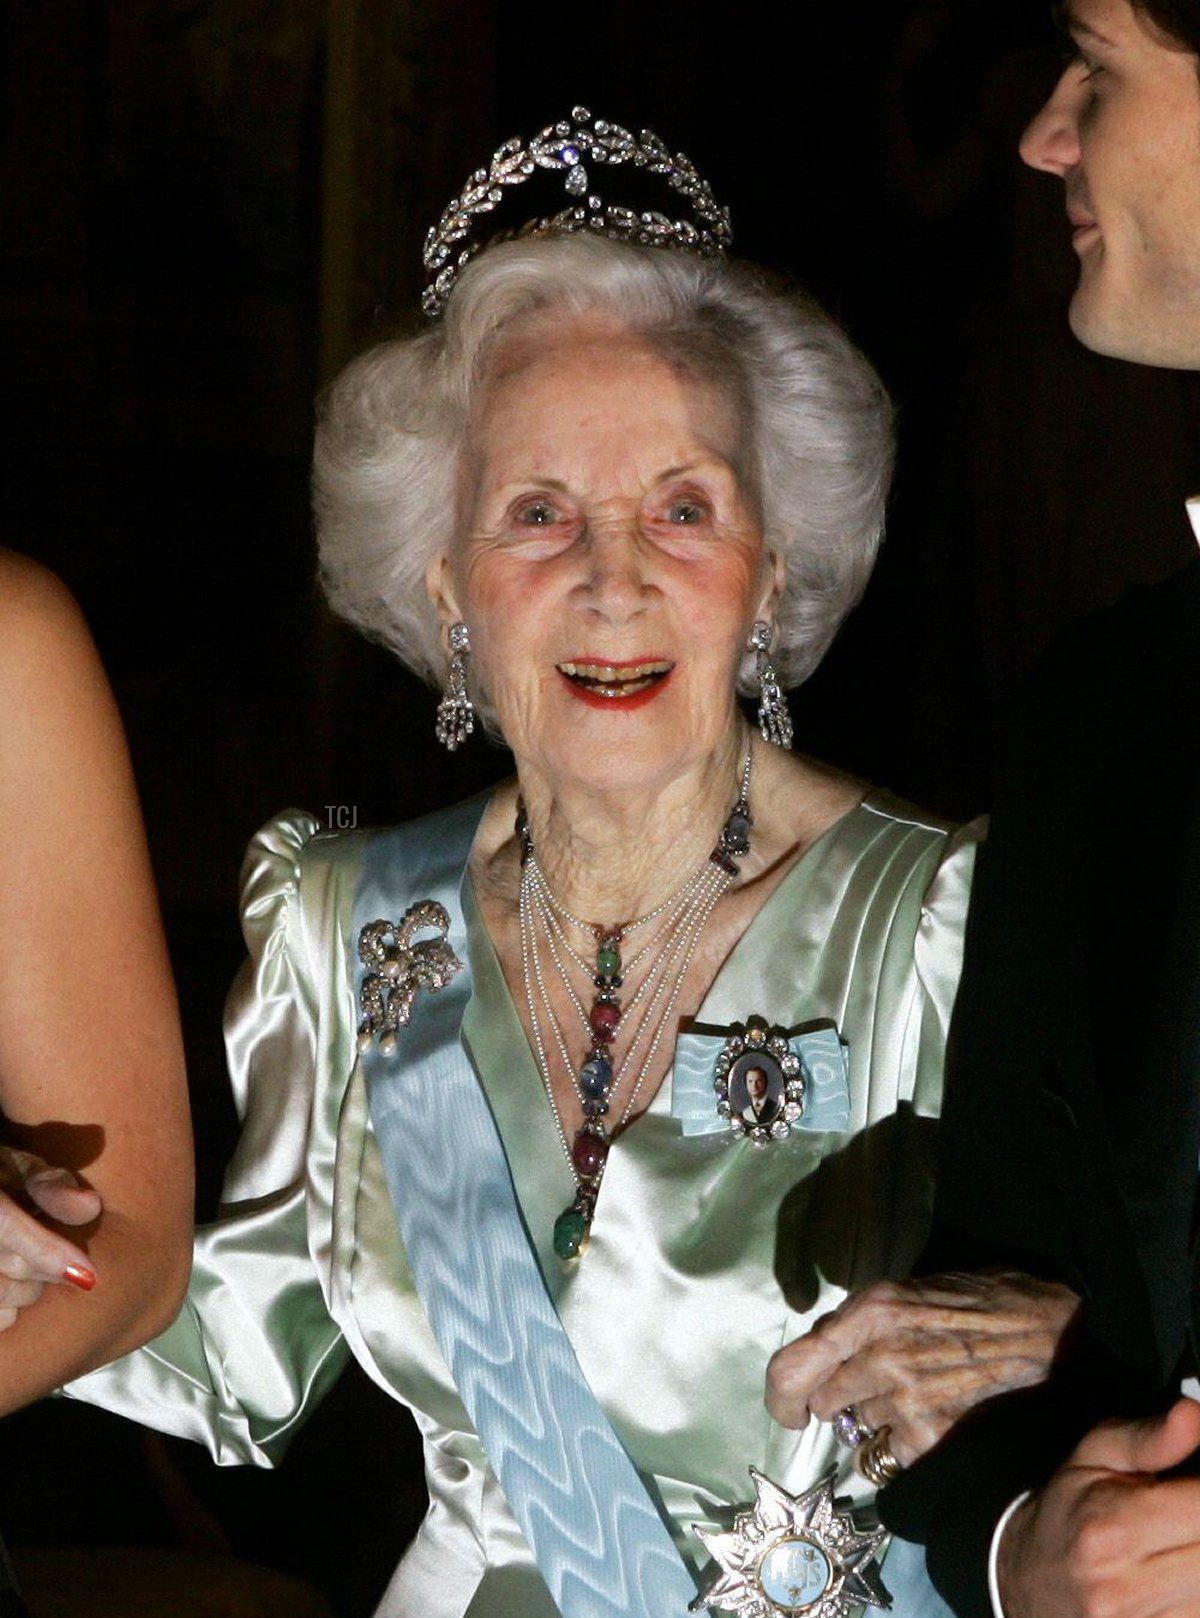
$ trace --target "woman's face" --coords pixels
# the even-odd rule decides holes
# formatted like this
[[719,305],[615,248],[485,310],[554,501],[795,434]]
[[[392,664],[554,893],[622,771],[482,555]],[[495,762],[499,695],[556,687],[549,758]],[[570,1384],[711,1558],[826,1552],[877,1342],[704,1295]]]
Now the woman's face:
[[737,472],[738,425],[721,393],[678,372],[623,331],[592,325],[557,335],[544,327],[510,342],[499,356],[474,426],[460,497],[461,537],[452,554],[434,563],[429,586],[445,622],[460,616],[469,626],[474,666],[519,763],[543,772],[551,786],[573,783],[627,790],[678,777],[722,747],[736,721],[734,682],[752,622],[770,613],[778,572],[763,546],[759,516]]

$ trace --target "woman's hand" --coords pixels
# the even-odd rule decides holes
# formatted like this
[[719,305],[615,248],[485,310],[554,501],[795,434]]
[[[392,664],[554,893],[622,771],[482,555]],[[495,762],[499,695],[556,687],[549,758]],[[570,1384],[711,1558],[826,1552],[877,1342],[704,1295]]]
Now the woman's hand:
[[[97,1218],[102,1208],[98,1193],[82,1185],[69,1170],[54,1168],[33,1154],[0,1146],[0,1332],[14,1323],[20,1311],[38,1300],[46,1284],[67,1283],[89,1292],[96,1282],[95,1272],[83,1250],[48,1228],[38,1217],[39,1212],[59,1224],[84,1225]],[[36,1212],[21,1205],[27,1202]]]
[[990,1397],[1044,1380],[1080,1303],[1069,1287],[1011,1272],[984,1274],[949,1273],[905,1282],[880,1282],[851,1297],[804,1336],[776,1353],[768,1366],[766,1403],[771,1415],[786,1427],[803,1428],[811,1415],[827,1421],[850,1404],[870,1429],[889,1427],[888,1446],[903,1467],[930,1450],[971,1407]]

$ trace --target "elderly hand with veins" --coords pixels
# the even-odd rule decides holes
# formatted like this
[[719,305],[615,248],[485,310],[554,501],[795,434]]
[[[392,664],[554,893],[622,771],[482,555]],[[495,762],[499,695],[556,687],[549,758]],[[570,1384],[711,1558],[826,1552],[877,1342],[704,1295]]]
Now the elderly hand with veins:
[[888,1444],[897,1461],[905,1467],[932,1448],[967,1411],[987,1398],[1045,1380],[1079,1304],[1077,1295],[1064,1285],[1010,1272],[950,1273],[917,1279],[877,1283],[847,1299],[803,1336],[777,1352],[768,1366],[766,1404],[772,1416],[786,1427],[803,1429],[811,1415],[826,1421],[850,1404],[871,1429],[890,1428]]
[[1200,1449],[1200,1404],[1181,1398],[1165,1416],[1143,1421],[1113,1420],[1089,1432],[1045,1488],[1021,1503],[1002,1534],[998,1562],[999,1591],[1007,1618],[1200,1618],[1200,1478],[1161,1476]]
[[0,1332],[13,1324],[21,1310],[36,1302],[47,1284],[68,1283],[88,1292],[95,1285],[96,1275],[84,1251],[42,1223],[41,1215],[61,1225],[86,1225],[100,1216],[101,1204],[98,1193],[82,1185],[69,1170],[54,1168],[34,1154],[0,1146]]

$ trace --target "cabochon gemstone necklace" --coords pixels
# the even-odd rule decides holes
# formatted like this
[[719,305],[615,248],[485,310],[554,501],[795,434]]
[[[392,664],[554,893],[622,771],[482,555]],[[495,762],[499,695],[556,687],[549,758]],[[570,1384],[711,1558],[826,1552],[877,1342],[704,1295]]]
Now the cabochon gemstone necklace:
[[[538,1070],[553,1112],[559,1140],[576,1182],[576,1195],[555,1221],[552,1244],[562,1260],[576,1259],[586,1245],[613,1133],[628,1121],[656,1055],[697,946],[713,910],[738,873],[737,861],[749,851],[751,754],[747,750],[736,800],[710,856],[672,895],[640,918],[613,924],[589,922],[572,914],[553,894],[539,866],[522,805],[516,821],[522,858],[519,913],[523,981]],[[581,1063],[572,1061],[568,1038],[555,1011],[546,980],[542,945],[580,1025],[585,1048]],[[549,1046],[572,1076],[584,1119],[570,1139],[554,1097]],[[616,1097],[628,1076],[637,1074],[615,1124],[610,1121]],[[657,922],[658,926],[625,962],[622,946]],[[630,1032],[625,1057],[615,1065],[612,1048],[619,1030]],[[592,1001],[588,1007],[570,979],[571,966],[577,970]],[[591,960],[571,943],[568,928],[589,940]],[[623,1003],[621,992],[628,983],[631,992]],[[635,989],[631,973],[641,972]]]

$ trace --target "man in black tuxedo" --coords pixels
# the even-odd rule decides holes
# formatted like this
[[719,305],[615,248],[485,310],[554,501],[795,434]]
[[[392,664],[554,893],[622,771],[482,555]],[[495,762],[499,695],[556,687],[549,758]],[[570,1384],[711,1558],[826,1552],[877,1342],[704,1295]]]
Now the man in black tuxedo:
[[[951,1052],[931,1266],[996,1267],[1064,1281],[1084,1298],[1077,1337],[1049,1383],[984,1403],[879,1496],[884,1520],[904,1536],[925,1541],[933,1577],[962,1618],[1177,1618],[1200,1613],[1200,1405],[1178,1395],[1196,1371],[1200,1298],[1193,1232],[1200,1150],[1200,563],[1079,626],[1039,673],[1007,750],[989,840],[979,862]],[[1062,179],[1080,274],[1069,317],[1076,336],[1097,352],[1146,364],[1200,370],[1200,0],[1070,0],[1062,15],[1076,52],[1021,144],[1025,161]],[[940,1433],[934,1411],[921,1438],[922,1333],[946,1303],[945,1288],[913,1286],[865,1293],[812,1340],[780,1355],[771,1408],[794,1425],[852,1399],[871,1424],[879,1408],[895,1421],[890,1450],[901,1463]],[[1014,1360],[1021,1360],[1020,1334],[1004,1326]]]

